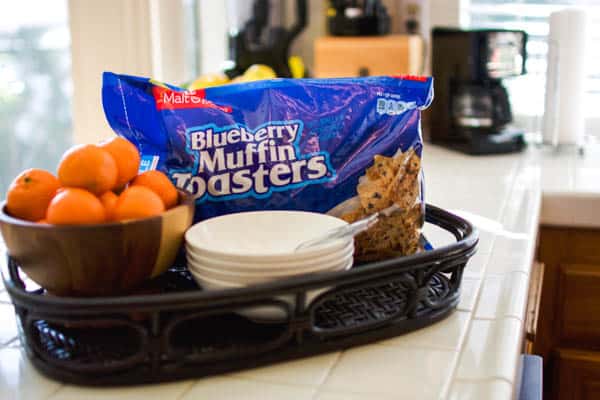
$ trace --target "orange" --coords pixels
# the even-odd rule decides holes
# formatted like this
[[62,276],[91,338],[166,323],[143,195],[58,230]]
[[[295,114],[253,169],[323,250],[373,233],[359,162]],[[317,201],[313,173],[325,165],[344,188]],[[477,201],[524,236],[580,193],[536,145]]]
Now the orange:
[[144,218],[158,215],[165,211],[165,207],[160,197],[147,187],[137,186],[132,186],[124,190],[120,195],[117,202],[115,212],[115,220],[126,220]]
[[103,205],[105,210],[106,216],[107,221],[113,221],[117,202],[118,201],[118,197],[115,193],[111,191],[106,191],[108,192],[103,193],[99,198]]
[[83,189],[77,188],[65,188],[53,198],[48,207],[46,218],[48,224],[67,224],[71,225],[80,224],[90,224],[103,223],[106,219],[104,206],[100,200],[92,193]]
[[63,156],[58,167],[58,177],[62,185],[66,187],[75,187],[85,189],[97,195],[99,195],[114,188],[117,182],[118,172],[117,164],[109,152],[97,146],[96,145],[77,145],[68,150]]
[[124,186],[138,174],[140,163],[140,155],[136,147],[130,142],[128,140],[121,137],[115,137],[107,141],[100,143],[99,147],[109,152],[116,162],[118,171],[118,176],[116,184],[116,188],[121,188]]
[[59,180],[49,172],[41,169],[28,169],[19,174],[10,185],[7,192],[6,207],[8,213],[15,217],[31,221],[36,221],[45,217],[48,205],[56,193],[60,186]]
[[153,170],[147,171],[137,176],[131,183],[132,186],[144,186],[149,188],[160,196],[166,208],[168,209],[174,206],[178,203],[178,193],[176,188],[166,175],[160,171]]

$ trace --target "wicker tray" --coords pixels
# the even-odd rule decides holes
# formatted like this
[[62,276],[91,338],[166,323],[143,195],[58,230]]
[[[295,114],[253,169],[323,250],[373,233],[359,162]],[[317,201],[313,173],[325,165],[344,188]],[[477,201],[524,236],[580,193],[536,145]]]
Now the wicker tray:
[[[15,307],[21,340],[33,364],[46,375],[65,382],[88,385],[126,385],[175,380],[233,371],[355,346],[402,334],[431,324],[449,315],[458,304],[463,268],[476,250],[479,235],[469,222],[429,204],[426,211],[426,221],[452,233],[457,241],[453,244],[414,255],[357,266],[347,271],[306,276],[245,288],[222,291],[201,291],[183,265],[177,265],[148,285],[146,294],[104,298],[60,298],[46,295],[42,289],[31,290],[22,278],[18,264],[10,257],[2,269],[3,279]],[[263,323],[244,317],[244,311],[260,306],[276,308],[283,317],[275,322]],[[308,291],[328,289],[308,305],[305,299]],[[282,296],[293,299],[292,303],[276,299]]]

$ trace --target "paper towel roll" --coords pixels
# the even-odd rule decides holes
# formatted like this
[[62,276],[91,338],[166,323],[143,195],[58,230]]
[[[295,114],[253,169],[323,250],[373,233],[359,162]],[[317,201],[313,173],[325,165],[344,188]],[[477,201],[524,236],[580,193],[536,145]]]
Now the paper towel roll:
[[561,144],[574,144],[579,145],[583,143],[585,119],[585,110],[584,105],[586,72],[587,16],[584,10],[578,9],[566,9],[550,14],[550,29],[548,41],[549,48],[548,52],[545,105],[543,132],[543,141],[554,145]]

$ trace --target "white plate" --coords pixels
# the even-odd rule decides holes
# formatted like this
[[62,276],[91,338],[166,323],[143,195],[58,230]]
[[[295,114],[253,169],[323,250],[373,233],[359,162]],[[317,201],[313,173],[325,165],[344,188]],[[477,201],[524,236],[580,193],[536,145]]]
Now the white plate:
[[310,269],[319,264],[326,264],[340,259],[354,252],[354,243],[352,239],[349,239],[347,245],[341,249],[324,255],[306,258],[298,260],[294,259],[274,261],[256,262],[248,260],[235,261],[212,257],[204,255],[186,245],[186,251],[187,255],[194,263],[198,263],[210,268],[247,273],[273,273],[279,271],[299,270]]
[[312,273],[337,271],[343,269],[347,264],[353,260],[353,254],[350,253],[345,256],[337,258],[328,263],[322,263],[300,270],[296,270],[280,271],[268,273],[255,273],[257,272],[246,273],[215,268],[212,266],[208,266],[196,260],[192,256],[188,254],[188,268],[202,277],[219,280],[225,282],[244,285],[262,283],[293,276],[297,276]]
[[349,253],[346,257],[340,258],[340,261],[323,266],[315,266],[315,268],[298,271],[292,271],[273,273],[239,273],[235,271],[220,270],[206,266],[202,264],[192,262],[188,262],[188,268],[196,272],[211,278],[219,279],[227,282],[243,284],[250,283],[257,283],[290,277],[322,272],[329,272],[338,270],[344,266],[353,259],[353,255]]
[[341,240],[324,242],[322,246],[308,248],[299,252],[294,252],[295,248],[305,241],[317,238],[332,229],[347,225],[344,220],[324,214],[299,211],[257,211],[231,214],[208,219],[192,226],[185,234],[185,239],[188,246],[204,255],[230,260],[271,261],[289,259],[291,254],[294,259],[326,254],[346,246],[348,242]]
[[[267,281],[251,283],[243,283],[235,282],[230,280],[208,277],[202,273],[193,268],[189,270],[193,276],[203,288],[213,290],[217,290],[229,288],[237,288],[250,286],[261,283],[267,283]],[[351,258],[345,265],[341,265],[338,269],[338,271],[348,270],[353,265],[353,261]],[[283,279],[287,277],[273,278],[271,281],[275,281],[279,279]],[[332,272],[330,271],[324,271],[327,272]]]
[[[255,306],[235,312],[259,323],[275,323],[280,322],[286,319],[285,313],[278,308],[267,306]],[[220,290],[245,287],[246,285],[233,284],[212,279],[207,279],[197,275],[193,270],[190,270],[194,278],[203,289],[208,290]],[[307,292],[306,299],[306,307],[308,307],[313,300],[321,294],[332,288],[323,288]],[[292,306],[292,312],[295,299],[295,295],[277,296],[276,299],[286,302]],[[353,265],[352,261],[343,268],[343,270],[350,269]]]

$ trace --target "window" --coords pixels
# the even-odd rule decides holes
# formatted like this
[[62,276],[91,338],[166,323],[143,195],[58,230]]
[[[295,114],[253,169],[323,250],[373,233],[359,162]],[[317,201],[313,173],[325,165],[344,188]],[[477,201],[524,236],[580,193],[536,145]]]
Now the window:
[[32,0],[22,0],[5,6],[2,10],[3,19],[0,23],[0,194],[2,199],[8,186],[14,177],[25,168],[38,167],[54,171],[59,157],[72,144],[71,111],[70,101],[72,90],[70,71],[70,37],[67,18],[67,0],[44,2]]
[[[591,0],[514,0],[510,1],[496,0],[472,0],[469,10],[470,26],[474,28],[488,27],[495,28],[524,29],[529,35],[527,50],[528,56],[526,66],[528,74],[505,82],[511,94],[511,102],[515,116],[515,123],[533,133],[541,130],[544,105],[547,46],[547,37],[549,29],[548,18],[551,13],[569,6],[585,7],[590,13],[590,35],[589,49],[598,48],[600,44],[600,2]],[[597,136],[600,132],[600,116],[595,108],[600,104],[600,52],[588,51],[588,69],[586,103],[586,129],[588,134],[593,133]]]
[[55,172],[60,156],[74,143],[93,143],[113,134],[105,120],[101,102],[101,75],[104,70],[151,77],[177,84],[193,80],[197,75],[200,67],[196,16],[200,10],[200,0],[156,1],[119,1],[115,2],[66,0],[42,1],[38,0],[11,1],[2,8],[0,22],[0,199],[4,198],[6,190],[14,177],[24,169],[35,167]]

